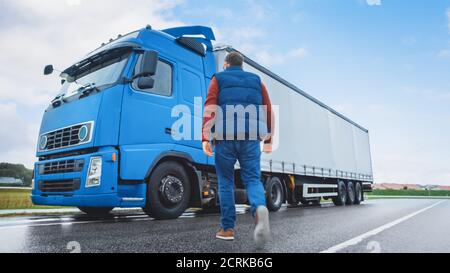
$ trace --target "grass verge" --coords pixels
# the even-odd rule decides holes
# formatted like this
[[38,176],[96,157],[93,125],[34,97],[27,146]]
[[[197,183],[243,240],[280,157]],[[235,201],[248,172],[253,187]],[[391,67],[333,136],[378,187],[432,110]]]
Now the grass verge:
[[47,209],[64,208],[68,207],[57,207],[41,206],[33,205],[31,201],[31,189],[15,189],[7,188],[9,189],[0,188],[0,210],[13,209]]
[[372,192],[367,194],[368,197],[373,196],[379,197],[384,196],[394,197],[397,196],[399,197],[404,196],[413,197],[411,196],[424,197],[446,197],[450,196],[450,191],[440,190],[414,190],[410,189],[400,190],[394,190],[388,189],[384,190],[380,189],[376,189]]

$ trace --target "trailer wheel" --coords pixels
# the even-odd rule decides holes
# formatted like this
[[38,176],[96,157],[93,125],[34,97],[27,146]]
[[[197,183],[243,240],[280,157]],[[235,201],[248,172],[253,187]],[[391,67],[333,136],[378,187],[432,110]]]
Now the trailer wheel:
[[284,194],[282,181],[277,177],[271,177],[267,180],[266,185],[266,194],[267,206],[269,210],[274,212],[278,211],[281,207],[285,199]]
[[355,185],[355,197],[354,204],[356,205],[358,205],[362,202],[363,198],[363,192],[362,188],[361,183],[357,182]]
[[335,206],[342,206],[346,204],[347,200],[347,188],[344,182],[343,181],[339,181],[338,184],[338,196],[333,198],[332,200]]
[[78,209],[90,216],[98,216],[96,217],[107,216],[113,209],[113,207],[78,207]]
[[349,181],[347,184],[347,200],[346,204],[349,205],[353,205],[355,201],[355,187],[353,182]]
[[191,187],[188,175],[182,165],[172,161],[168,161],[160,164],[152,173],[148,182],[146,206],[143,209],[149,216],[158,220],[171,219],[175,219],[182,215],[187,208],[190,200]]

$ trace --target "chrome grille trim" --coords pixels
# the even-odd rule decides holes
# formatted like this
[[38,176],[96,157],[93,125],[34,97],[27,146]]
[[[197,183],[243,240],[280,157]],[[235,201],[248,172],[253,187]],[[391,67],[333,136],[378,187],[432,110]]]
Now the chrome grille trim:
[[80,179],[68,179],[66,180],[44,181],[39,181],[39,189],[41,192],[48,193],[71,192],[80,189]]
[[[91,122],[86,122],[69,126],[45,133],[39,136],[38,145],[38,152],[43,152],[67,148],[88,143],[91,142],[93,134],[94,128],[94,121],[89,121]],[[78,134],[81,127],[87,126],[88,130],[88,136],[84,141],[80,141]],[[40,139],[45,136],[47,137],[47,143],[45,149],[42,149],[39,147]]]
[[68,160],[49,162],[44,164],[40,164],[39,167],[39,175],[58,174],[62,173],[81,172],[83,169],[84,163],[84,159],[70,159],[72,160]]

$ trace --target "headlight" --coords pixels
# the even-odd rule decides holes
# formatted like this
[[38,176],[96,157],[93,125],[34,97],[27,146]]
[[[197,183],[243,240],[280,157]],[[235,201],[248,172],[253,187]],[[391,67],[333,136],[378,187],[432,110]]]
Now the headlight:
[[46,135],[45,135],[41,136],[41,137],[39,141],[39,146],[40,150],[45,150],[45,149],[47,145],[47,141],[48,139]]
[[101,183],[102,163],[102,157],[91,157],[88,171],[88,175],[86,183],[86,187],[92,187],[99,186]]

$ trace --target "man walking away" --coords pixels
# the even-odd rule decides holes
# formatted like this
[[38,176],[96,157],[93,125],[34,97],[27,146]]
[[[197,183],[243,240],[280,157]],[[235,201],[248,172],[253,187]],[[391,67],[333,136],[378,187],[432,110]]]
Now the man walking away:
[[[271,102],[266,88],[257,75],[243,71],[244,56],[237,52],[231,52],[226,57],[223,72],[218,73],[212,78],[205,104],[202,138],[205,155],[214,156],[211,141],[215,142],[215,162],[218,179],[219,195],[221,214],[221,229],[216,235],[217,239],[234,240],[236,216],[234,188],[234,166],[238,160],[240,165],[241,179],[247,190],[247,196],[251,206],[251,212],[256,221],[256,226],[254,232],[254,240],[260,247],[270,239],[269,213],[266,204],[265,192],[261,179],[261,171],[260,167],[261,155],[260,141],[264,141],[263,150],[266,154],[272,152],[272,146],[273,118]],[[256,117],[250,113],[236,113],[240,109],[257,109]],[[258,111],[262,106],[264,111]],[[230,109],[237,111],[230,113]],[[242,126],[242,119],[244,119],[244,126]],[[214,135],[210,132],[214,129]]]

